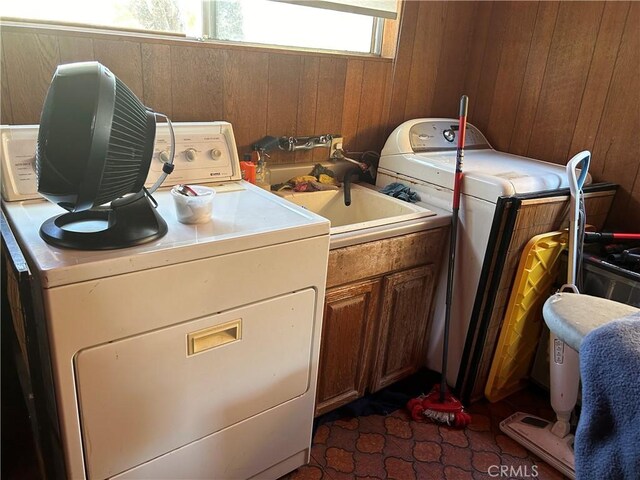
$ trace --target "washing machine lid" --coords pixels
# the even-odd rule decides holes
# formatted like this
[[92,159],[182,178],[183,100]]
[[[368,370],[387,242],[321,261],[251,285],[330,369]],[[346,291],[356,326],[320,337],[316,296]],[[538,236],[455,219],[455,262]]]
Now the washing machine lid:
[[326,236],[328,245],[330,222],[324,218],[244,181],[213,186],[218,192],[215,197],[211,221],[205,224],[187,225],[178,222],[170,190],[159,190],[153,195],[158,204],[157,210],[168,224],[168,233],[158,240],[138,246],[114,250],[90,251],[58,248],[45,243],[39,235],[40,226],[46,220],[61,213],[56,205],[43,200],[3,202],[3,209],[13,233],[26,257],[32,272],[38,276],[44,288],[48,288],[191,261],[320,236]]
[[[552,190],[569,187],[565,168],[562,166],[487,149],[486,150],[464,151],[462,193],[493,202],[500,196],[506,196]],[[419,182],[425,182],[442,188],[453,189],[456,155],[454,151],[444,153],[419,153],[382,157],[378,168],[410,177]]]
[[[500,196],[508,196],[546,191],[568,187],[568,179],[564,166],[497,151],[492,148],[482,133],[474,125],[469,125],[466,136],[463,169],[462,193],[493,202]],[[379,164],[381,170],[399,174],[443,188],[453,189],[456,155],[455,138],[458,121],[454,119],[416,119],[405,122],[394,130],[385,144]]]

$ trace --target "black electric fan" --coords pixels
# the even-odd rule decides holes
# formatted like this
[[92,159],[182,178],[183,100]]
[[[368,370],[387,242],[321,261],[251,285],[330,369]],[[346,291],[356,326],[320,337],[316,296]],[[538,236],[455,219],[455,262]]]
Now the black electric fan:
[[[58,66],[51,82],[42,111],[36,151],[36,168],[39,194],[70,212],[49,219],[40,227],[40,235],[48,243],[55,246],[86,250],[101,250],[127,247],[155,240],[166,234],[167,224],[155,209],[157,205],[151,195],[172,171],[175,146],[171,124],[167,117],[145,107],[124,83],[99,62],[83,62]],[[162,175],[148,191],[144,186],[153,153],[157,115],[164,117],[168,122],[172,135],[170,161],[164,165]],[[103,225],[101,229],[91,231],[94,225]]]

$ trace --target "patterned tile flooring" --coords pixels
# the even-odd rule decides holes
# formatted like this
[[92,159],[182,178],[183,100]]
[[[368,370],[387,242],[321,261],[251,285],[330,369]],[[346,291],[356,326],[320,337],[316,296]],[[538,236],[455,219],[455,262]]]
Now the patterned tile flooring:
[[[316,428],[309,464],[285,476],[280,480],[332,480],[355,479],[440,480],[520,479],[561,480],[563,476],[504,435],[499,429],[499,422],[516,411],[523,411],[547,418],[554,418],[547,394],[532,389],[515,394],[503,401],[493,404],[484,401],[473,404],[468,410],[472,415],[472,423],[464,430],[458,430],[430,423],[412,421],[404,409],[395,410],[388,414],[341,418],[333,412]],[[39,478],[25,411],[7,408],[2,404],[2,478],[23,480]],[[494,466],[489,474],[491,465],[520,467],[520,476],[499,476]],[[384,399],[395,401],[386,403],[383,411],[390,411],[389,404],[397,405],[405,402],[396,401],[398,392],[405,394],[413,388],[405,385]],[[435,378],[427,375],[417,378],[418,385],[432,385]],[[12,416],[16,425],[10,425],[8,421]],[[353,411],[347,408],[337,412]],[[3,394],[3,402],[9,397]],[[537,476],[532,468],[535,464]]]
[[[280,480],[337,480],[356,479],[441,480],[519,479],[562,480],[564,476],[503,434],[499,428],[499,422],[516,411],[525,411],[546,418],[553,418],[553,412],[545,395],[532,391],[523,391],[495,404],[484,401],[474,404],[468,409],[472,415],[472,424],[462,431],[428,422],[414,422],[403,408],[386,415],[374,415],[340,419],[325,423],[317,427],[313,441],[310,463],[286,476]],[[512,473],[500,477],[500,466],[514,467],[501,470]]]

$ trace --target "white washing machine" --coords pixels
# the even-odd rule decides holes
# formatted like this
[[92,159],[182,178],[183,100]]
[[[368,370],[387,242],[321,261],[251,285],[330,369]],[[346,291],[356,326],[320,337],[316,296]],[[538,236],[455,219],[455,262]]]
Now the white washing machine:
[[[463,168],[463,179],[461,188],[460,219],[457,243],[453,302],[452,307],[447,381],[451,385],[456,385],[462,357],[498,198],[533,193],[569,187],[565,167],[494,150],[481,132],[471,124],[467,124]],[[419,192],[422,202],[429,208],[435,207],[451,212],[456,158],[458,119],[426,118],[406,121],[392,132],[382,151],[376,181],[377,186],[382,187],[394,182],[400,182]],[[427,366],[438,372],[441,367],[447,273],[446,264],[443,264],[436,295]],[[444,263],[449,256],[443,255]]]
[[[15,321],[19,345],[26,364],[37,359],[41,365],[27,367],[31,371],[50,368],[50,386],[44,378],[44,396],[49,397],[40,426],[51,423],[48,435],[58,441],[67,478],[196,479],[276,478],[309,461],[322,314],[329,244],[329,221],[241,180],[237,150],[230,123],[175,124],[177,147],[176,168],[166,183],[206,184],[216,189],[211,222],[198,225],[179,224],[169,190],[165,188],[154,193],[158,210],[169,226],[167,235],[158,240],[136,247],[105,251],[84,251],[54,248],[39,237],[39,227],[46,219],[63,212],[36,194],[36,181],[32,166],[38,127],[2,127],[3,209],[10,230],[6,238],[15,259],[23,255],[32,281],[36,315]],[[162,167],[161,155],[170,146],[166,125],[159,125],[148,185],[154,182]],[[36,358],[29,333],[41,330]]]

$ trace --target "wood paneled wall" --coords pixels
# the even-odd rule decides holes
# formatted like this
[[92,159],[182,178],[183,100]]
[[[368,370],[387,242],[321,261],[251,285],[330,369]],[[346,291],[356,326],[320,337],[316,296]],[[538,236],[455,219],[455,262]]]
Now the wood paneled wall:
[[634,2],[407,2],[404,7],[398,55],[393,68],[391,101],[388,128],[410,118],[423,117],[456,116],[460,94],[466,94],[470,97],[469,118],[485,134],[496,149],[564,165],[570,157],[584,149],[592,152],[591,174],[596,181],[610,181],[620,185],[607,227],[640,231],[640,3]]
[[[5,26],[2,30],[2,123],[36,123],[51,75],[58,63],[94,59],[104,63],[150,106],[178,121],[225,120],[232,122],[241,154],[263,135],[305,135],[317,133],[343,133],[350,151],[380,150],[392,129],[406,119],[421,117],[456,117],[460,94],[470,96],[470,121],[481,129],[497,149],[565,165],[572,154],[588,148],[593,153],[591,171],[596,181],[609,181],[621,184],[608,227],[640,231],[640,3],[632,2],[404,2],[395,60],[216,45],[180,40],[165,40]],[[326,158],[325,150],[312,152],[281,153],[274,155],[273,162],[304,162]]]
[[[166,114],[174,121],[226,120],[232,122],[240,153],[249,151],[251,144],[266,135],[306,135],[330,133],[342,133],[348,140],[348,148],[355,152],[362,147],[380,149],[383,142],[381,129],[386,80],[392,64],[390,59],[340,56],[205,44],[183,40],[165,40],[5,26],[2,31],[3,90],[2,123],[37,123],[50,80],[57,64],[88,60],[98,60],[120,77],[146,105]],[[308,162],[327,158],[325,149],[316,152],[274,153],[272,162]]]

